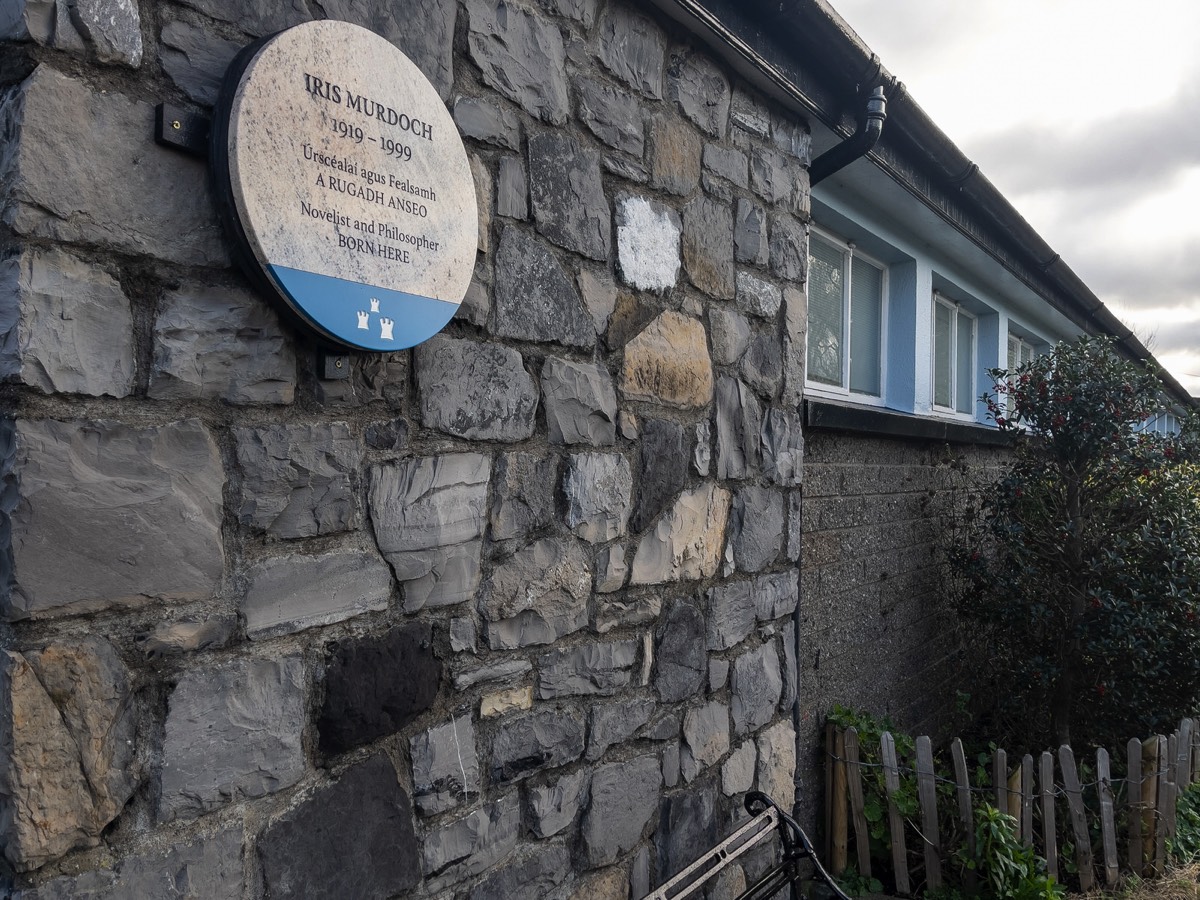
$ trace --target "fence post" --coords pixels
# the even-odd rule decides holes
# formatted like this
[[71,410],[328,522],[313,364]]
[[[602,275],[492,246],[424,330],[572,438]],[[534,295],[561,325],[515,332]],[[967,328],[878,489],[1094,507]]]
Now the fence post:
[[1102,842],[1105,878],[1106,884],[1110,887],[1115,886],[1118,880],[1118,857],[1115,828],[1114,805],[1111,783],[1111,771],[1109,753],[1103,748],[1098,748],[1096,754],[1097,787],[1100,801]]
[[1006,751],[1002,748],[997,748],[994,753],[993,768],[993,783],[996,800],[996,808],[1002,812],[1008,812],[1008,776]]
[[1044,841],[1044,854],[1047,865],[1047,873],[1057,880],[1059,877],[1057,855],[1056,820],[1054,802],[1054,766],[1052,753],[1045,751],[1040,756],[1039,789]]
[[833,769],[832,848],[830,860],[830,868],[833,875],[840,875],[845,871],[847,863],[848,826],[847,815],[847,783],[845,759],[845,733],[838,728],[835,732]]
[[1130,870],[1136,875],[1142,875],[1144,858],[1142,830],[1143,810],[1143,770],[1142,766],[1143,748],[1141,740],[1132,737],[1127,744],[1127,780],[1129,819],[1128,857]]
[[1184,718],[1180,724],[1177,752],[1176,777],[1175,782],[1180,794],[1185,791],[1191,782],[1191,753],[1194,723],[1191,718]]
[[1165,870],[1166,810],[1174,798],[1170,796],[1172,784],[1168,779],[1167,764],[1167,740],[1160,735],[1155,738],[1156,773],[1156,804],[1154,810],[1154,840],[1153,871],[1156,876],[1161,876]]
[[[967,763],[961,739],[956,737],[951,746],[951,752],[956,779],[958,807],[964,831],[967,848],[970,858],[974,859],[976,845],[972,814],[971,793]],[[974,894],[976,885],[976,874],[974,870],[967,870],[964,874],[964,885],[969,893]]]
[[1091,889],[1095,883],[1091,840],[1085,816],[1082,795],[1082,790],[1072,749],[1066,744],[1059,747],[1059,758],[1064,780],[1064,785],[1075,843],[1078,872],[1081,888],[1085,892]]
[[942,878],[940,854],[940,838],[937,813],[935,776],[930,737],[921,736],[916,739],[916,767],[918,782],[918,793],[922,814],[922,825],[927,888],[935,890],[942,886]]
[[833,827],[832,821],[833,799],[833,764],[836,751],[835,746],[836,740],[835,736],[836,730],[832,722],[827,722],[825,730],[825,817],[824,840],[825,850],[824,859],[832,861],[832,853]]
[[884,732],[881,736],[881,757],[883,764],[888,805],[889,829],[891,839],[892,857],[897,892],[905,897],[911,893],[903,820],[899,813],[894,799],[899,790],[899,775],[894,740],[890,733]]
[[848,768],[850,806],[855,834],[858,871],[865,878],[869,879],[872,875],[871,868],[868,825],[865,816],[859,741],[857,731],[854,727],[849,727],[845,733],[846,764]]
[[1031,754],[1025,754],[1022,760],[1021,773],[1021,834],[1024,842],[1028,847],[1033,845],[1033,807],[1034,785],[1034,761]]

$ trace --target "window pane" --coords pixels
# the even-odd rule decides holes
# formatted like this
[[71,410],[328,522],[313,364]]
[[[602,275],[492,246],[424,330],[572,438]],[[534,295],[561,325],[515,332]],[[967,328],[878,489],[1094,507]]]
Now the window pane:
[[1034,351],[1033,346],[1023,342],[1021,344],[1020,360],[1022,365],[1031,362],[1034,357]]
[[807,364],[808,378],[813,381],[841,386],[843,373],[842,352],[844,284],[842,251],[813,235],[810,239],[810,261],[808,277],[809,310],[807,344]]
[[952,351],[951,347],[952,309],[940,303],[935,303],[934,308],[934,404],[943,407],[951,407],[951,367]]
[[851,265],[851,285],[850,390],[875,396],[881,396],[882,271],[860,259],[854,258]]
[[1017,368],[1021,363],[1021,342],[1017,338],[1010,336],[1008,339],[1008,346],[1007,369],[1011,371]]
[[957,317],[957,342],[955,408],[960,413],[972,413],[974,405],[974,320],[960,311]]

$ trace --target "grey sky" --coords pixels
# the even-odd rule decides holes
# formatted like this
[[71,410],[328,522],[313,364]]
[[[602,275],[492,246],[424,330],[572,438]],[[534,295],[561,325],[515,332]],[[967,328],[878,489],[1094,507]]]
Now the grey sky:
[[931,116],[1117,315],[1132,326],[1165,365],[1192,393],[1200,393],[1200,52],[1200,4],[1192,0],[1145,0],[1135,5],[1107,0],[830,0],[836,8]]

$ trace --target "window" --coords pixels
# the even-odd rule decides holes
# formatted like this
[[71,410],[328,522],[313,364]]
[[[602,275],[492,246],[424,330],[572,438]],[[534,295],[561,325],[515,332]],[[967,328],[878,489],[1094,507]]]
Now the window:
[[809,244],[810,261],[808,278],[809,308],[807,347],[807,377],[810,383],[840,392],[850,392],[878,398],[882,396],[882,342],[886,270],[856,251],[854,244],[813,232]]
[[1010,371],[1033,360],[1036,354],[1033,345],[1021,337],[1010,333],[1008,340],[1008,350],[1007,367]]
[[954,302],[935,291],[933,298],[933,388],[934,406],[939,409],[969,415],[974,411],[975,392],[974,383],[976,351],[976,319]]

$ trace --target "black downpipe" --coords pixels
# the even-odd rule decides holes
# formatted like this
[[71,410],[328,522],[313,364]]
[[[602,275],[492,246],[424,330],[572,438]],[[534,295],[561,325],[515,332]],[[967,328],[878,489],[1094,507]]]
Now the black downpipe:
[[861,120],[855,133],[830,149],[813,161],[810,167],[810,186],[814,186],[826,178],[867,153],[879,140],[886,117],[886,99],[883,86],[875,86],[868,99],[865,118]]

